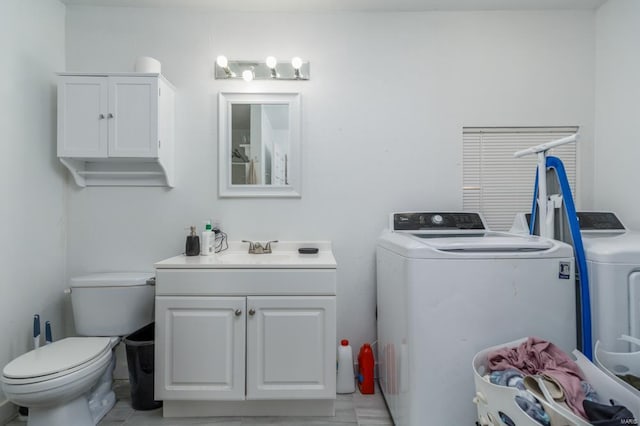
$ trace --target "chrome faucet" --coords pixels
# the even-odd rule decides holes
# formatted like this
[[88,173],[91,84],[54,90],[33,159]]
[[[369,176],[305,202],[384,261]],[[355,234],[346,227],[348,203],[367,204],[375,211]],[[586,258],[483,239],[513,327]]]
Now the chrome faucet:
[[249,247],[248,252],[250,254],[268,254],[272,253],[271,243],[277,243],[279,240],[274,240],[266,242],[264,246],[259,242],[254,242],[246,240],[242,240],[242,242],[249,243]]

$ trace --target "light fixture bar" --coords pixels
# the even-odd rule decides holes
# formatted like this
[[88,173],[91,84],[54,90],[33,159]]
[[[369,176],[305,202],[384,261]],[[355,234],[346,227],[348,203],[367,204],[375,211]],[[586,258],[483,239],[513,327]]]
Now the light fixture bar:
[[242,79],[243,71],[250,70],[253,72],[253,80],[310,80],[310,62],[301,61],[299,68],[294,68],[290,60],[277,61],[273,68],[268,65],[273,65],[274,58],[270,58],[268,62],[264,61],[232,60],[227,60],[226,67],[221,67],[219,61],[216,62],[215,69],[215,79]]

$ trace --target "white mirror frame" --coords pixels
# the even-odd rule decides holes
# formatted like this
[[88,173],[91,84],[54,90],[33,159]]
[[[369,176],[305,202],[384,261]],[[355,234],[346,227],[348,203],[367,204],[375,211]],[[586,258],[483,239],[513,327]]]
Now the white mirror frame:
[[[297,198],[301,197],[301,102],[299,93],[241,93],[219,92],[218,123],[219,137],[218,141],[219,155],[218,161],[219,169],[219,197],[280,197]],[[254,185],[250,184],[233,185],[231,175],[231,104],[285,104],[289,106],[290,139],[290,155],[291,159],[288,169],[288,175],[289,185],[283,186],[258,184]]]

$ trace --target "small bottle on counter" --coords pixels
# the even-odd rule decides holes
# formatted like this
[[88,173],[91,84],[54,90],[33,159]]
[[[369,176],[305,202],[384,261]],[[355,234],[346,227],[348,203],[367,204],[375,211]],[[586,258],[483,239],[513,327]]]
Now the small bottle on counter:
[[210,221],[208,221],[205,226],[205,230],[202,233],[201,251],[201,255],[206,256],[215,254],[215,235],[212,230],[212,226]]
[[199,237],[196,233],[196,227],[191,225],[190,230],[190,235],[188,235],[186,239],[185,254],[187,256],[196,256],[200,254],[200,244]]

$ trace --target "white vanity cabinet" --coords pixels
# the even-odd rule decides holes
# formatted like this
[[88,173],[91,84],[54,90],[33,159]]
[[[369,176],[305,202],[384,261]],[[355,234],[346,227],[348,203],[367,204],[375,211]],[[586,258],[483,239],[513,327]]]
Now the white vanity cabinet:
[[335,394],[335,370],[327,367],[335,365],[335,296],[303,296],[209,297],[159,296],[156,301],[156,316],[158,356],[158,384],[156,398],[162,399],[223,400],[333,398]]
[[160,185],[173,186],[174,87],[160,74],[126,73],[122,74],[83,74],[61,73],[58,80],[58,156],[63,164],[70,170],[78,185],[136,185],[143,186]]
[[236,264],[243,255],[231,253],[208,257],[201,256],[190,258],[179,256],[158,263],[156,277],[155,399],[164,401],[164,417],[187,416],[273,415],[332,415],[334,411],[336,376],[336,298],[335,261],[329,251],[330,257],[290,255],[302,262],[296,263],[281,253],[271,258],[266,255],[245,255],[257,264]]

